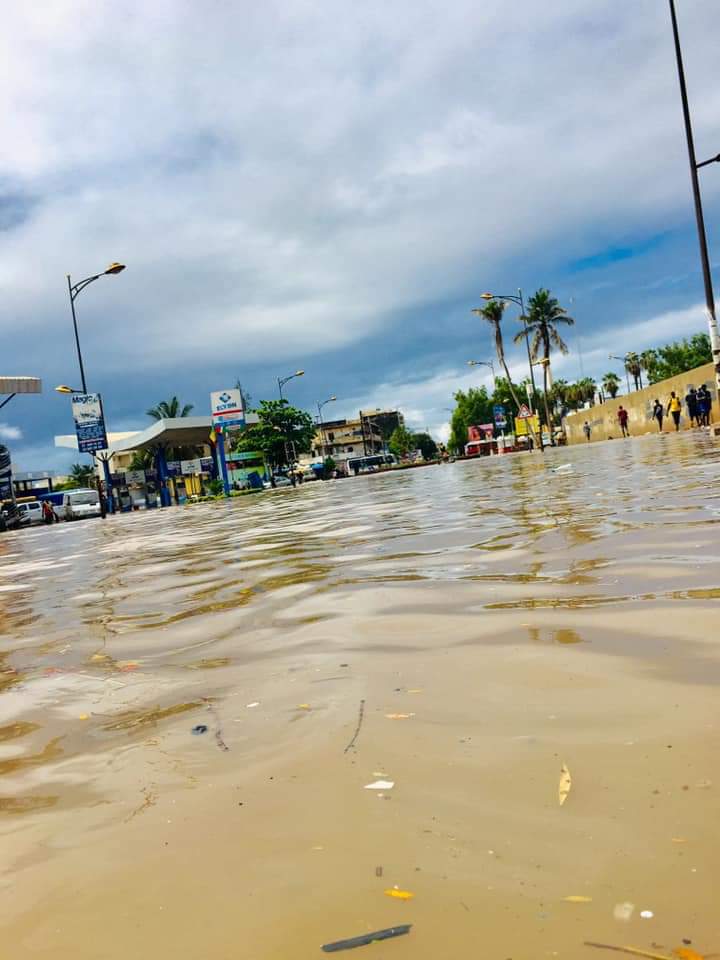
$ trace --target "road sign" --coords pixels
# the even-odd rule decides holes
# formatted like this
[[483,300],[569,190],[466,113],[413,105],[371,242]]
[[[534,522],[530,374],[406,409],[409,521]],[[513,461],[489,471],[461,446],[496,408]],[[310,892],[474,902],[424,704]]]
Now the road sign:
[[94,453],[100,450],[107,449],[108,444],[100,394],[74,394],[71,401],[72,413],[75,423],[79,451],[85,453]]
[[505,407],[500,404],[493,405],[493,415],[495,424],[498,429],[504,429],[506,425]]
[[228,389],[211,393],[211,411],[213,424],[223,426],[227,428],[240,427],[245,426],[245,418],[241,394],[239,389]]
[[516,419],[528,419],[534,416],[527,404],[521,404]]
[[181,471],[184,476],[199,475],[202,471],[202,465],[200,457],[194,459],[181,461]]
[[146,475],[145,470],[127,470],[125,473],[125,481],[126,485],[143,485],[146,480]]
[[534,432],[537,437],[540,428],[538,415],[533,415],[522,418],[518,415],[515,420],[515,432],[517,436],[525,436],[533,432]]

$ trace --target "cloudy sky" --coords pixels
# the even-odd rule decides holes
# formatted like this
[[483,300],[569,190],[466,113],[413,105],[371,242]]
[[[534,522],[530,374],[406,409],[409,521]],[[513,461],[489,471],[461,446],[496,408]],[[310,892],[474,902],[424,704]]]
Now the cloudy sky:
[[[128,265],[123,275],[103,278],[80,295],[77,305],[89,386],[102,391],[110,430],[143,427],[147,406],[174,393],[206,412],[209,392],[242,381],[256,400],[276,395],[276,377],[303,366],[307,374],[287,387],[292,402],[308,407],[336,393],[335,414],[348,416],[361,406],[400,405],[411,423],[442,435],[455,390],[487,379],[464,361],[491,358],[490,335],[470,313],[483,289],[506,293],[549,286],[577,319],[570,355],[553,365],[557,376],[602,375],[612,364],[606,357],[704,329],[697,247],[668,11],[664,0],[514,0],[448,0],[222,2],[50,2],[6,7],[0,45],[0,373],[42,376],[44,396],[17,398],[0,411],[0,441],[11,444],[18,467],[60,469],[77,456],[53,449],[53,434],[72,432],[68,401],[51,387],[78,380],[65,275],[81,280],[116,259]],[[718,29],[713,0],[678,0],[698,154],[707,158],[720,150],[720,84],[716,76]],[[720,251],[720,165],[702,171],[711,250]],[[508,311],[508,334],[514,333],[514,311]],[[522,376],[520,352],[512,364]]]

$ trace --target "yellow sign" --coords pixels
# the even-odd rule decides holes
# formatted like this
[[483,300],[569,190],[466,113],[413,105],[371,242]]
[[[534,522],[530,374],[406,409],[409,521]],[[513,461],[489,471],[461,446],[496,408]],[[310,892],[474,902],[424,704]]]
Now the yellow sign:
[[515,418],[515,432],[517,436],[525,436],[531,433],[530,426],[537,437],[540,429],[538,416],[535,414],[527,418]]

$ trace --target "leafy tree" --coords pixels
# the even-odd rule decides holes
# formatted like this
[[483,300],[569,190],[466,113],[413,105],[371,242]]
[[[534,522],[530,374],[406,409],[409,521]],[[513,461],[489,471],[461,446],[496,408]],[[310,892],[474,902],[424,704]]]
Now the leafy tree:
[[135,450],[129,468],[131,470],[143,470],[152,469],[154,462],[154,456],[152,450]]
[[388,443],[388,447],[393,454],[398,457],[403,458],[412,450],[416,449],[415,436],[406,427],[401,425],[396,428],[391,435]]
[[262,400],[256,411],[260,422],[251,426],[238,436],[234,449],[240,452],[261,450],[272,466],[281,466],[293,462],[297,456],[311,450],[316,428],[310,414],[291,406],[285,398],[281,400]]
[[436,443],[428,433],[424,432],[414,433],[414,445],[413,449],[418,449],[420,450],[424,460],[430,460],[436,457],[438,452],[438,448]]
[[609,394],[611,398],[616,398],[621,382],[617,374],[611,371],[604,375],[602,382],[602,387],[605,393]]
[[94,482],[95,474],[93,466],[89,465],[76,463],[71,466],[69,477],[73,484],[85,487],[93,486]]
[[650,375],[657,363],[657,355],[654,349],[649,349],[642,352],[639,356],[639,362],[642,370],[646,371],[648,375],[648,382],[650,382]]
[[468,440],[468,426],[492,422],[493,418],[493,399],[488,394],[486,387],[477,388],[470,388],[467,392],[460,390],[455,393],[454,398],[456,405],[451,418],[449,444],[450,449],[459,454],[464,453],[464,447]]
[[170,400],[164,400],[159,402],[156,406],[151,408],[146,411],[146,415],[156,420],[187,417],[193,409],[193,404],[186,404],[181,407],[180,402],[177,396],[173,396]]
[[[543,400],[547,424],[550,429],[552,424],[548,402],[548,382],[551,348],[554,347],[563,354],[568,354],[568,347],[560,335],[557,328],[559,324],[574,325],[574,320],[551,294],[549,290],[541,288],[528,301],[528,314],[524,319],[527,330],[532,339],[530,349],[533,360],[542,362],[543,372]],[[525,338],[526,333],[524,328],[513,338],[516,343]]]
[[653,351],[655,358],[655,363],[648,371],[650,383],[654,383],[685,372],[713,361],[710,339],[707,333],[698,333],[689,338],[668,344]]

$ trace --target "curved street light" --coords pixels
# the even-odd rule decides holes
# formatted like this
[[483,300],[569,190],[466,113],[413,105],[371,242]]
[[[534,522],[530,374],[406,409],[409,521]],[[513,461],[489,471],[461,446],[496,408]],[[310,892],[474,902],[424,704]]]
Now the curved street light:
[[279,391],[280,399],[283,399],[282,389],[285,384],[294,378],[304,376],[305,371],[301,369],[283,378],[278,377],[277,380]]
[[323,456],[323,460],[325,455],[325,448],[326,444],[324,426],[322,415],[322,409],[327,403],[334,402],[338,399],[334,394],[323,402],[317,401],[318,415],[318,421],[320,430]]
[[492,373],[493,381],[493,385],[495,389],[496,385],[496,377],[494,365],[492,361],[484,361],[468,360],[466,365],[473,367],[473,366],[482,365],[490,368]]

